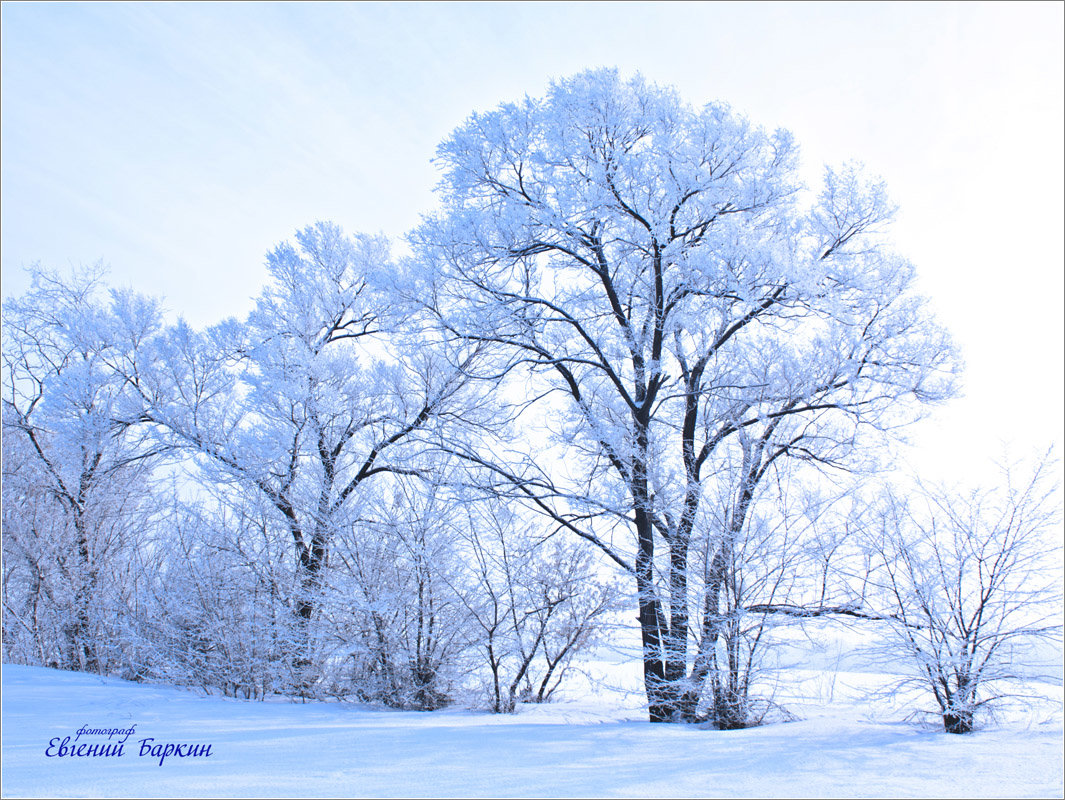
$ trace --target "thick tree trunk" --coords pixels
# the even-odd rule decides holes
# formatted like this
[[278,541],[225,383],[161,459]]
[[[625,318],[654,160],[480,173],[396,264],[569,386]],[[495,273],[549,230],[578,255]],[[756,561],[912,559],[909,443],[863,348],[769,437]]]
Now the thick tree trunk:
[[971,710],[962,711],[944,712],[943,717],[944,730],[948,733],[957,734],[964,734],[971,733],[974,728],[974,716]]
[[315,681],[312,654],[313,649],[312,624],[316,609],[317,596],[321,585],[321,574],[326,558],[325,539],[316,531],[309,547],[304,544],[298,529],[294,529],[293,534],[296,539],[299,558],[300,582],[300,594],[295,603],[296,621],[296,631],[295,654],[292,662],[295,680],[295,687],[301,696],[308,696]]
[[688,568],[688,553],[687,542],[683,540],[673,540],[670,547],[670,624],[666,634],[665,653],[666,657],[665,676],[675,706],[679,703],[685,692],[687,665],[687,650],[689,621],[687,572]]
[[[648,483],[649,440],[648,421],[645,413],[634,416],[634,452],[630,487],[636,531],[637,551],[635,562],[643,658],[645,688],[650,722],[678,722],[679,687],[685,673],[686,606],[673,608],[674,624],[681,619],[684,627],[677,631],[666,617],[656,590],[654,576],[654,534],[651,494]],[[671,553],[671,594],[681,591],[686,594],[686,575],[676,573],[675,554]],[[638,385],[636,395],[644,400],[644,392]]]
[[[639,616],[642,643],[645,690],[648,703],[649,718],[650,722],[682,722],[681,705],[686,667],[684,646],[676,642],[677,631],[670,629],[655,589],[650,564],[653,553],[641,547],[637,559],[637,583],[639,598]],[[686,635],[686,629],[681,629],[680,635]]]
[[638,551],[636,561],[636,571],[645,686],[650,722],[667,722],[673,719],[674,707],[666,679],[664,652],[663,629],[665,622],[660,603],[655,590],[653,574],[653,542],[650,522],[645,512],[637,511]]
[[[647,482],[646,460],[638,455],[634,460],[632,491],[637,541],[637,552],[635,562],[643,658],[645,690],[648,704],[650,722],[665,722],[674,721],[676,709],[676,691],[667,673],[667,650],[668,624],[656,592],[654,577],[654,535],[650,512],[650,499]],[[647,447],[646,427],[638,424],[636,442],[638,451],[645,454]]]
[[92,644],[90,609],[96,581],[96,568],[93,564],[88,536],[78,510],[75,510],[74,520],[78,558],[78,569],[73,577],[76,582],[74,597],[74,618],[69,635],[71,652],[70,657],[71,668],[79,671],[95,673],[100,673],[100,664]]
[[672,717],[672,710],[665,684],[666,680],[663,657],[663,645],[661,632],[662,616],[659,602],[655,594],[650,566],[650,559],[641,552],[637,559],[637,583],[642,646],[645,690],[648,703],[650,722],[670,721]]

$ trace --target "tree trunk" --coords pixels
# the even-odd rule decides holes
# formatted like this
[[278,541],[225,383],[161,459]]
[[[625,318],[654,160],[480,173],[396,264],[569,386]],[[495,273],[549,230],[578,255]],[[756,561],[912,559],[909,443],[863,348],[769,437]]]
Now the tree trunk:
[[310,547],[299,546],[300,594],[296,601],[296,651],[292,662],[296,688],[301,697],[308,696],[315,681],[312,654],[313,649],[312,632],[312,623],[316,608],[317,595],[321,585],[321,573],[325,560],[325,544],[323,539],[316,533]]
[[76,582],[74,597],[74,621],[70,628],[71,668],[79,671],[95,673],[100,673],[100,664],[92,644],[90,608],[96,582],[96,568],[93,562],[88,538],[79,509],[75,508],[74,520],[79,568],[73,577]]
[[635,421],[636,433],[636,454],[633,460],[633,474],[631,487],[637,542],[637,552],[635,562],[643,658],[645,689],[650,722],[672,722],[678,720],[678,684],[672,676],[675,660],[670,657],[671,632],[656,591],[654,577],[654,533],[651,515],[651,502],[647,476],[648,433],[646,420],[639,419]]
[[970,710],[943,712],[943,721],[944,729],[947,733],[958,734],[964,734],[971,733],[974,728],[973,712]]
[[636,560],[636,572],[646,697],[648,702],[649,718],[651,722],[673,722],[676,708],[675,693],[670,690],[665,668],[663,632],[664,622],[661,606],[655,591],[653,573],[653,541],[650,521],[644,511],[638,510],[636,514],[638,542],[639,547]]

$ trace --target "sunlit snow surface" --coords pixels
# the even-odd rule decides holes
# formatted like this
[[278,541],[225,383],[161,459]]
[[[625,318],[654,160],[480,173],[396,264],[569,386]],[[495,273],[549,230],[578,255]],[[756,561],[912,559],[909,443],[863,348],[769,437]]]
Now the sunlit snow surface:
[[[898,709],[876,720],[862,714],[869,701],[854,699],[875,676],[852,673],[794,673],[803,696],[780,697],[801,720],[726,733],[697,726],[652,725],[644,722],[636,697],[609,692],[590,693],[585,700],[526,707],[513,716],[498,716],[454,709],[431,713],[391,711],[344,703],[245,702],[203,696],[192,691],[31,667],[3,665],[2,792],[5,797],[411,796],[834,797],[1061,797],[1063,789],[1060,687],[1041,686],[1057,699],[1051,712],[1005,718],[970,736],[952,736],[903,719]],[[125,728],[136,725],[119,758],[46,757],[50,742],[83,728]],[[211,744],[209,758],[167,758],[161,767],[156,757],[138,755],[140,739],[158,742]],[[85,737],[81,741],[106,741],[106,737]]]

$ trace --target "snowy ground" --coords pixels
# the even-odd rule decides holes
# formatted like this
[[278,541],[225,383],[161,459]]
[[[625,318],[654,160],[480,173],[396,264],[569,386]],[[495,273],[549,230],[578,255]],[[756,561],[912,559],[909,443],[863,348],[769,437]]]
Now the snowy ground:
[[[578,700],[526,708],[509,717],[451,709],[433,713],[400,712],[339,703],[244,702],[203,696],[191,691],[23,666],[3,666],[2,791],[4,797],[404,796],[839,797],[1059,797],[1063,796],[1061,686],[1040,685],[1057,699],[1051,711],[1006,718],[971,736],[952,736],[903,718],[904,710],[885,706],[880,718],[865,717],[871,676],[857,672],[802,672],[777,696],[800,720],[735,732],[645,723],[635,695],[608,691],[617,666],[606,664],[592,678],[601,690]],[[84,726],[92,729],[136,727],[119,757],[47,756]],[[141,740],[153,739],[148,748],[167,743],[210,744],[208,757],[140,756]],[[109,737],[84,734],[78,743],[106,743]]]

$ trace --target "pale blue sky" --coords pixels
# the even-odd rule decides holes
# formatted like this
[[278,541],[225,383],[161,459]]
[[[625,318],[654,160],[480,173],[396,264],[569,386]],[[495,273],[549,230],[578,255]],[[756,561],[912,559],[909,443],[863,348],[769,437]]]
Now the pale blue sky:
[[25,289],[24,265],[36,260],[58,268],[104,259],[115,282],[165,297],[168,308],[198,324],[244,313],[264,280],[263,255],[271,246],[316,219],[332,219],[349,229],[403,235],[433,203],[435,145],[469,113],[545,89],[550,78],[605,64],[674,86],[693,104],[723,99],[758,123],[794,131],[812,178],[824,162],[856,157],[885,178],[902,211],[895,232],[899,248],[918,265],[922,286],[966,352],[968,394],[916,432],[926,458],[942,470],[1010,441],[1022,448],[1063,438],[1063,271],[1064,267],[1063,4],[543,3],[300,3],[294,4],[4,3],[2,9],[2,204],[2,272],[4,297]]

